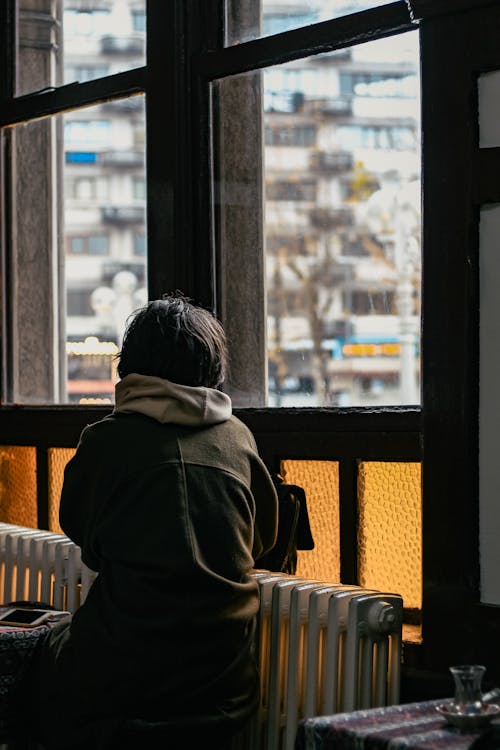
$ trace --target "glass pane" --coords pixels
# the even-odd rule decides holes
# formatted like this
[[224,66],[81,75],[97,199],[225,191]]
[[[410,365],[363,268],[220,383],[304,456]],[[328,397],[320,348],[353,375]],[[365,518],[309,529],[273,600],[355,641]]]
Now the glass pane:
[[339,511],[339,468],[337,462],[309,460],[282,460],[280,472],[286,482],[300,486],[305,490],[309,520],[315,546],[313,550],[297,550],[297,575],[316,579],[340,582],[340,545],[339,536],[340,532]]
[[64,477],[64,470],[66,465],[76,452],[75,448],[50,448],[48,451],[48,476],[49,485],[48,490],[49,512],[49,530],[62,533],[62,530],[59,523],[59,506]]
[[37,529],[37,488],[36,465],[36,451],[35,447],[5,446],[0,446],[0,522],[14,524]]
[[243,2],[239,0],[227,0],[226,35],[226,46],[257,38],[279,33],[304,26],[388,4],[391,0],[311,0],[307,1],[289,0],[247,0]]
[[233,345],[230,391],[237,406],[370,406],[420,403],[419,385],[421,253],[418,34],[414,32],[345,49],[342,54],[324,55],[226,79],[213,84],[215,141],[214,198],[218,218],[223,272],[221,282],[225,306],[221,311]]
[[145,29],[146,21],[145,0],[65,0],[55,3],[50,0],[38,0],[35,14],[32,0],[18,0],[20,39],[18,54],[19,69],[17,94],[22,95],[48,87],[57,86],[75,81],[82,82],[142,66],[145,62]]
[[405,608],[422,609],[422,540],[421,465],[416,463],[360,462],[358,470],[358,573],[360,586],[402,594]]
[[500,146],[500,107],[499,103],[500,81],[500,71],[496,70],[479,76],[478,81],[479,136],[480,148],[496,147]]
[[500,281],[500,255],[498,251],[498,240],[500,229],[500,204],[491,204],[480,207],[480,266],[479,287],[480,291],[479,362],[479,496],[481,603],[500,605],[500,584],[498,573],[500,562],[500,546],[498,542],[500,533],[500,516],[497,499],[500,491],[500,475],[498,469],[498,427],[500,416],[500,402],[498,385],[500,376],[500,330],[498,324],[498,292]]
[[131,99],[110,102],[12,128],[6,136],[17,168],[12,187],[16,195],[16,210],[13,219],[16,241],[11,243],[13,295],[10,370],[5,400],[29,403],[111,403],[114,395],[115,361],[128,314],[146,302],[146,255],[137,253],[137,237],[145,238],[145,195],[136,193],[136,182],[145,179],[144,96],[136,96],[132,115]]

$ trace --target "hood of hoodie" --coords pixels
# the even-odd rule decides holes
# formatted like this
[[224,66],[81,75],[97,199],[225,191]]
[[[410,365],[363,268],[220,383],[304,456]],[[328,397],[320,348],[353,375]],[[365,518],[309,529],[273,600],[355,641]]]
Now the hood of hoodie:
[[230,418],[232,411],[231,399],[228,395],[215,389],[204,387],[193,387],[177,384],[161,378],[131,373],[115,385],[115,413],[139,413],[155,419],[162,423],[170,423],[188,426],[206,426],[223,422]]

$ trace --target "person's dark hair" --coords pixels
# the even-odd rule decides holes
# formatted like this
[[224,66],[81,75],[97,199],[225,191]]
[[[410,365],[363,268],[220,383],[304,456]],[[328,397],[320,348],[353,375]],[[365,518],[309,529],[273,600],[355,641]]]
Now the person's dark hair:
[[159,377],[182,385],[195,386],[218,387],[223,382],[227,364],[227,351],[225,334],[222,325],[211,312],[197,305],[177,291],[151,302],[134,313],[126,329],[121,350],[118,356],[118,373],[121,379],[132,373]]

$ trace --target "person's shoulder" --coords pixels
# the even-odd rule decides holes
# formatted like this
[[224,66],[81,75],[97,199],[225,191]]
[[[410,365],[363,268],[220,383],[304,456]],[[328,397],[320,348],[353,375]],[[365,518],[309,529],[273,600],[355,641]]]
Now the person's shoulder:
[[232,415],[226,423],[226,429],[235,439],[248,444],[254,451],[256,446],[254,436],[248,427],[236,416]]
[[88,424],[82,431],[80,437],[80,442],[84,442],[104,440],[106,439],[110,432],[115,430],[118,421],[114,412],[112,412],[96,422]]

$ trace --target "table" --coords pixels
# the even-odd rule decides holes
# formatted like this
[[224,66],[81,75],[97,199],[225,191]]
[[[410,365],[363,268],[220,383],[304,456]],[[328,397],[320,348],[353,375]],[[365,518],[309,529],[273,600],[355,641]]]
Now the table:
[[[486,729],[462,731],[448,725],[436,710],[436,706],[445,701],[441,699],[366,710],[361,710],[328,716],[305,719],[300,723],[297,734],[296,750],[468,750],[472,744]],[[499,719],[492,725],[500,728]]]
[[[28,667],[36,647],[46,635],[53,626],[69,615],[65,614],[54,613],[50,620],[43,624],[35,627],[14,627],[0,626],[0,742],[14,731],[16,727],[15,711],[12,706],[12,699],[15,689],[19,683]],[[7,607],[0,607],[0,613],[6,611]]]

